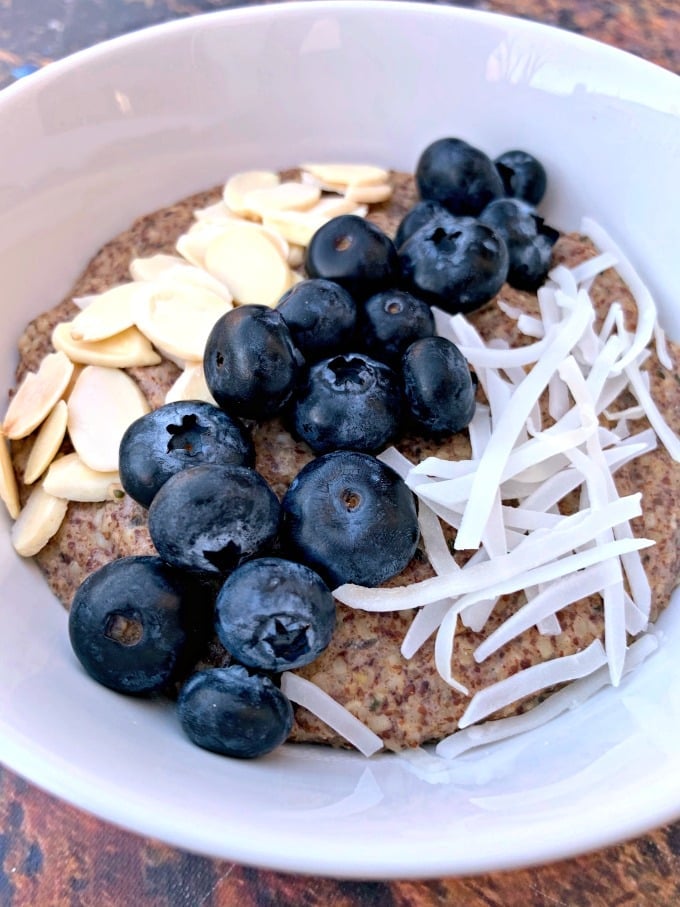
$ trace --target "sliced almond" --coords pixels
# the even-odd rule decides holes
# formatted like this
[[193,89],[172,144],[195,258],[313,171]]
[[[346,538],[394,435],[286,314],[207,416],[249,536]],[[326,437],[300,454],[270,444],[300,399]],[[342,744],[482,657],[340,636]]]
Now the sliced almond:
[[354,213],[364,217],[367,209],[357,206],[356,202],[350,200],[343,196],[324,197],[312,208],[307,211],[281,211],[268,213],[264,219],[262,226],[276,231],[290,243],[306,247],[314,234],[321,226],[333,218],[343,214]]
[[319,200],[322,192],[318,186],[308,185],[298,182],[286,181],[272,187],[259,188],[247,192],[243,198],[244,205],[252,212],[263,218],[269,213],[285,210],[293,210],[304,211],[314,206]]
[[179,284],[207,290],[219,296],[229,305],[232,301],[231,294],[226,286],[202,268],[186,263],[169,268],[154,282],[157,287],[162,286],[166,287]]
[[392,186],[386,182],[385,184],[369,185],[349,184],[345,191],[345,198],[352,203],[377,204],[388,200],[392,194]]
[[262,304],[273,307],[291,284],[292,271],[263,231],[247,229],[233,229],[211,242],[206,251],[205,262],[206,269],[225,284],[239,304]]
[[2,430],[6,437],[14,440],[26,437],[42,423],[62,396],[69,383],[74,368],[73,363],[64,352],[59,351],[46,355],[36,373],[27,373],[10,403],[3,423]]
[[135,281],[153,281],[159,277],[170,268],[179,265],[185,265],[186,263],[184,259],[178,256],[160,253],[151,256],[135,258],[130,262],[129,269],[131,277]]
[[229,209],[223,200],[221,200],[213,204],[200,209],[194,210],[194,218],[200,221],[217,222],[222,222],[235,216],[234,212]]
[[197,221],[183,234],[178,239],[175,246],[180,255],[188,262],[200,268],[204,268],[205,252],[210,242],[220,236],[224,229],[224,224]]
[[92,365],[113,368],[126,368],[159,364],[162,358],[153,348],[147,337],[134,326],[129,328],[114,336],[96,342],[76,341],[71,335],[71,323],[64,322],[55,326],[52,336],[52,342],[56,349],[66,354],[71,361],[86,365]]
[[25,557],[31,557],[39,552],[59,529],[67,512],[68,502],[64,499],[49,495],[40,484],[34,488],[11,530],[11,541],[17,553]]
[[[211,291],[198,287],[179,284],[167,285],[159,283],[148,297],[140,301],[136,313],[136,325],[156,347],[181,360],[198,361],[202,359],[207,339],[216,321],[233,306]],[[273,257],[280,258],[269,243]]]
[[305,260],[305,247],[301,244],[299,245],[291,243],[290,246],[288,258],[288,265],[294,270],[302,267]]
[[80,375],[69,398],[68,409],[68,431],[75,450],[86,465],[95,471],[109,472],[118,470],[118,452],[121,439],[128,426],[151,409],[138,386],[123,370],[88,365]]
[[137,283],[131,282],[110,289],[100,294],[84,309],[75,316],[70,324],[70,332],[73,340],[92,342],[107,339],[124,331],[133,325],[132,309],[134,297],[144,290]]
[[250,212],[244,202],[244,197],[250,192],[257,189],[274,187],[280,183],[280,177],[276,172],[254,170],[236,173],[226,182],[223,192],[223,199],[229,210],[238,214],[246,215]]
[[42,425],[36,437],[27,460],[24,475],[24,484],[32,484],[43,474],[55,457],[66,435],[68,409],[65,401],[60,399]]
[[16,520],[20,511],[20,502],[16,477],[14,470],[9,447],[9,443],[5,437],[0,435],[0,498],[5,505],[11,518]]
[[200,400],[217,405],[207,385],[202,362],[188,363],[183,371],[168,391],[165,398],[166,403],[188,400]]
[[100,502],[114,499],[121,487],[118,471],[95,471],[88,467],[76,453],[70,453],[53,461],[44,479],[43,487],[46,492],[57,497],[72,501],[85,502]]
[[357,186],[381,185],[389,181],[389,171],[374,165],[347,163],[329,163],[325,164],[305,164],[300,168],[324,186],[343,187],[351,184]]

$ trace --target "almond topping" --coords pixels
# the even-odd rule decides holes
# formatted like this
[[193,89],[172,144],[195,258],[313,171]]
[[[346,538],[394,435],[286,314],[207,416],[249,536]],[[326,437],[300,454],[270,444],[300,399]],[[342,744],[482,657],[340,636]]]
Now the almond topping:
[[151,256],[136,258],[130,262],[129,270],[131,276],[134,281],[153,281],[159,277],[170,268],[176,266],[183,266],[187,264],[184,259],[178,256],[160,253]]
[[188,363],[183,371],[166,394],[165,403],[175,402],[185,400],[200,400],[217,405],[206,383],[202,361],[193,363]]
[[6,438],[0,435],[0,498],[5,505],[11,518],[16,520],[20,511],[20,504],[17,481],[15,475],[9,448],[9,444]]
[[80,375],[70,396],[68,406],[68,431],[75,450],[87,466],[97,471],[109,472],[118,470],[118,452],[122,435],[131,423],[149,411],[150,407],[136,383],[122,370],[97,366],[87,366]]
[[368,185],[362,185],[353,183],[348,185],[345,191],[345,198],[354,203],[377,204],[388,200],[391,196],[392,192],[392,188],[390,184]]
[[246,207],[261,218],[265,217],[268,213],[284,210],[293,210],[304,211],[314,206],[320,200],[321,192],[320,187],[296,182],[285,182],[272,187],[261,188],[249,191],[244,196],[243,200]]
[[114,368],[124,368],[160,364],[161,356],[154,350],[149,341],[136,327],[130,327],[118,334],[103,340],[92,342],[74,340],[71,334],[71,323],[63,322],[55,326],[52,336],[52,342],[56,349],[66,354],[70,360],[81,364]]
[[48,467],[56,455],[65,437],[67,424],[67,405],[64,400],[60,400],[42,425],[36,437],[27,460],[24,475],[24,484],[33,484]]
[[270,171],[259,171],[246,171],[235,174],[226,182],[223,192],[223,199],[229,210],[238,214],[248,215],[249,210],[244,201],[245,197],[248,193],[257,189],[274,187],[279,184],[280,178],[278,174]]
[[120,487],[120,478],[117,471],[96,471],[88,467],[76,453],[71,453],[52,461],[43,483],[44,490],[55,497],[81,502],[100,502],[114,499],[116,490]]
[[70,324],[70,332],[73,340],[93,342],[107,339],[124,331],[133,325],[132,309],[134,296],[141,291],[137,283],[127,283],[110,289],[96,296],[90,304],[76,315]]
[[59,529],[67,511],[68,503],[65,499],[55,497],[48,494],[40,484],[34,488],[11,530],[11,541],[18,554],[25,557],[30,557],[38,553]]
[[37,372],[26,375],[9,405],[2,428],[4,434],[11,439],[19,439],[27,436],[41,424],[64,393],[69,383],[74,367],[68,356],[60,351],[46,355],[41,363]]
[[[181,360],[198,361],[202,359],[208,335],[217,320],[233,306],[211,291],[194,286],[175,284],[158,284],[152,293],[137,306],[136,315],[137,326],[154,345],[164,352]],[[277,256],[276,251],[272,248],[272,255]]]
[[238,304],[262,304],[273,307],[291,285],[292,273],[288,265],[262,230],[234,228],[211,242],[206,251],[205,266],[208,271],[228,286]]
[[342,187],[350,185],[360,186],[379,185],[385,184],[389,179],[389,171],[374,165],[345,163],[330,163],[326,164],[304,164],[301,169],[307,173],[324,186]]

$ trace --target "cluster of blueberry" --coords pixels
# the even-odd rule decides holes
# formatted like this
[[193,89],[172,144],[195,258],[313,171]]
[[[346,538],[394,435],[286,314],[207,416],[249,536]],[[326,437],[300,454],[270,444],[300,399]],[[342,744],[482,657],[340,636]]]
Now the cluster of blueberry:
[[[435,334],[431,302],[449,311],[469,311],[487,302],[508,278],[519,286],[533,285],[555,238],[533,211],[546,186],[541,164],[522,152],[513,152],[493,163],[482,152],[456,139],[443,139],[424,151],[415,174],[422,199],[401,222],[394,242],[373,224],[353,215],[339,216],[318,230],[307,249],[307,278],[288,291],[275,309],[250,304],[234,308],[217,321],[207,342],[204,360],[205,379],[218,406],[197,401],[170,403],[138,419],[127,431],[120,446],[119,469],[124,490],[148,510],[149,531],[159,556],[121,558],[89,576],[77,592],[68,618],[72,647],[93,678],[116,691],[137,695],[159,692],[191,674],[180,690],[177,709],[186,734],[203,748],[247,758],[267,752],[287,738],[293,722],[292,707],[275,682],[275,674],[307,665],[329,645],[336,621],[331,589],[347,581],[374,586],[401,572],[415,554],[419,531],[413,495],[398,475],[373,455],[408,425],[439,436],[464,429],[475,411],[475,384],[465,359],[453,343]],[[281,502],[254,467],[255,454],[246,423],[268,419],[281,414],[317,455],[294,479]],[[236,664],[190,673],[213,628]]]

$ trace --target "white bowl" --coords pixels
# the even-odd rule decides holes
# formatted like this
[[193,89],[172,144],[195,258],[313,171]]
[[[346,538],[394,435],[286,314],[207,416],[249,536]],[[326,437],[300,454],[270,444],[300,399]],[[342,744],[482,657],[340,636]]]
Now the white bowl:
[[[27,320],[59,299],[100,244],[128,225],[133,217],[222,180],[235,169],[292,165],[306,159],[360,159],[411,170],[424,144],[446,133],[465,137],[492,153],[524,146],[544,161],[552,180],[544,210],[557,226],[575,228],[584,212],[598,219],[624,246],[659,300],[670,333],[679,338],[677,219],[680,200],[680,78],[633,57],[575,36],[517,20],[442,6],[352,1],[337,3],[286,3],[191,18],[117,39],[58,63],[0,94],[0,268],[3,312],[1,384],[12,384],[16,339]],[[405,762],[391,755],[373,757],[291,745],[258,762],[229,761],[194,748],[180,733],[172,711],[118,696],[86,680],[68,649],[65,614],[48,592],[33,564],[17,558],[4,531],[0,540],[3,593],[0,605],[0,757],[9,767],[66,800],[125,827],[205,854],[281,869],[357,877],[420,877],[501,869],[564,857],[639,833],[680,816],[680,668],[680,600],[661,622],[661,647],[638,672],[535,733],[462,757],[436,784],[419,778]]]

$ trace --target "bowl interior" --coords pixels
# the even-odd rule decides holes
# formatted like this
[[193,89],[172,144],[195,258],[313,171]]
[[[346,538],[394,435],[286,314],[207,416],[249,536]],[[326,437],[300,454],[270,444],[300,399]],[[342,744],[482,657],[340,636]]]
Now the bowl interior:
[[[97,248],[141,214],[222,181],[238,168],[291,166],[309,159],[364,160],[411,171],[424,144],[442,135],[460,135],[493,154],[523,146],[543,160],[552,181],[542,209],[555,226],[576,230],[584,213],[601,222],[622,245],[656,296],[669,334],[680,339],[680,309],[673,303],[680,277],[673,203],[680,161],[680,80],[668,72],[593,42],[519,20],[424,4],[309,2],[241,9],[189,19],[118,39],[58,63],[0,95],[0,267],[4,324],[0,372],[5,387],[12,385],[16,339],[28,319],[60,299]],[[661,647],[638,672],[538,731],[466,756],[437,772],[390,755],[370,759],[320,748],[287,746],[256,764],[231,761],[200,751],[183,739],[172,712],[153,704],[124,699],[86,680],[68,649],[65,614],[47,591],[34,565],[16,558],[4,531],[0,543],[2,633],[0,637],[0,760],[38,784],[116,823],[204,853],[284,869],[360,877],[422,876],[517,866],[568,855],[636,833],[680,814],[680,781],[674,768],[680,751],[680,675],[671,653],[680,640],[680,601],[666,613],[658,631]]]

